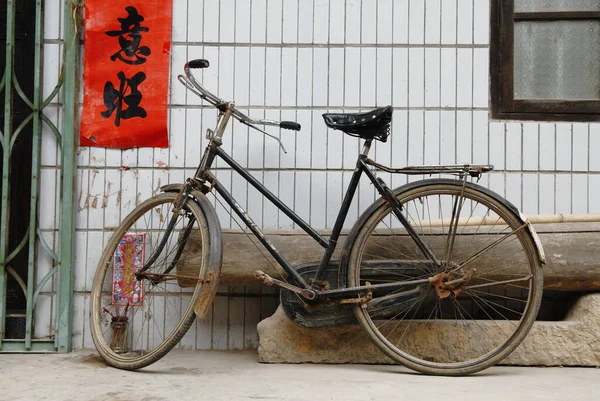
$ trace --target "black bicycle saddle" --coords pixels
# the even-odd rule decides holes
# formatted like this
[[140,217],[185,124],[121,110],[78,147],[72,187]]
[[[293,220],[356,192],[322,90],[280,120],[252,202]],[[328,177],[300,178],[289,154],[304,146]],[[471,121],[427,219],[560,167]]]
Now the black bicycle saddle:
[[333,129],[339,130],[353,136],[357,136],[366,139],[375,139],[386,142],[390,132],[390,127],[392,119],[393,109],[391,105],[383,108],[378,108],[369,112],[363,113],[347,113],[343,114],[337,113],[327,113],[322,115],[327,126]]

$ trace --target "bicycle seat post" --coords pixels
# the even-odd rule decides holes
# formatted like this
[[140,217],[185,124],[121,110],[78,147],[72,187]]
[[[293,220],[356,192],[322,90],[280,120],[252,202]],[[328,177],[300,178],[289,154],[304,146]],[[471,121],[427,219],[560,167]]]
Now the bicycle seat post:
[[372,139],[367,139],[364,144],[363,147],[363,149],[361,153],[361,156],[364,157],[368,156],[372,142]]

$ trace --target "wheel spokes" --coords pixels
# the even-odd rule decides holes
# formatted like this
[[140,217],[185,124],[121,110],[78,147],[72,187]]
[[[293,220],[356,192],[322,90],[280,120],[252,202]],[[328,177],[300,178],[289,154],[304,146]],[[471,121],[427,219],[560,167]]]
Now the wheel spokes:
[[[391,228],[385,219],[388,214],[382,214],[378,223],[374,220],[370,233],[365,238],[360,262],[358,282],[383,283],[429,278],[431,283],[419,296],[406,301],[401,292],[374,299],[368,303],[377,307],[365,308],[360,312],[373,322],[377,337],[395,354],[418,364],[441,368],[464,368],[482,363],[508,346],[521,326],[529,305],[534,278],[530,257],[521,240],[526,235],[527,226],[492,202],[455,184],[451,189],[421,193],[401,199],[404,215],[424,243],[441,263],[440,267],[426,263],[422,254],[405,231]],[[411,274],[401,266],[420,266],[429,267]],[[398,300],[398,305],[392,305],[395,296]]]
[[[189,290],[181,286],[182,277],[191,279],[195,276],[187,276],[173,271],[179,267],[178,261],[184,260],[196,248],[201,249],[201,243],[196,242],[200,237],[200,227],[192,212],[186,211],[179,215],[172,215],[172,199],[168,196],[163,196],[163,200],[140,212],[128,227],[119,228],[121,238],[128,233],[145,234],[142,253],[151,256],[144,263],[145,274],[134,273],[135,279],[121,289],[121,294],[132,294],[137,282],[143,286],[143,297],[139,304],[117,305],[113,300],[113,266],[117,257],[115,252],[108,256],[103,256],[107,261],[97,307],[100,330],[99,334],[106,350],[114,355],[112,358],[133,363],[177,340],[176,336],[183,324],[190,324],[189,315],[193,318],[192,291],[203,280],[193,280]],[[119,327],[114,322],[119,320],[126,322]],[[132,264],[126,269],[135,269]]]

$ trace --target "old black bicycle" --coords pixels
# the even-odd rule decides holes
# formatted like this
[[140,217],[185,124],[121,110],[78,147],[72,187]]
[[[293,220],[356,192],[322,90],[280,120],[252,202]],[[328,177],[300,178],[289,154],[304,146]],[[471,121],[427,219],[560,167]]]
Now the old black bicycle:
[[[323,114],[326,126],[365,140],[334,226],[327,239],[282,202],[222,149],[223,134],[232,118],[267,135],[258,125],[300,131],[300,124],[284,121],[254,120],[205,89],[192,74],[193,69],[209,67],[206,60],[188,61],[179,80],[191,91],[219,110],[216,128],[207,132],[209,141],[196,172],[186,183],[164,186],[161,193],[140,204],[119,225],[104,250],[93,281],[90,306],[91,333],[98,352],[113,367],[132,370],[148,366],[168,353],[183,337],[196,317],[204,318],[211,307],[219,282],[222,258],[221,228],[208,194],[217,193],[287,273],[286,279],[258,271],[255,276],[265,284],[279,286],[295,300],[293,318],[315,316],[327,324],[345,323],[344,310],[349,310],[378,348],[397,363],[426,374],[463,375],[476,372],[500,362],[520,344],[534,323],[542,296],[544,254],[533,228],[517,208],[499,195],[473,182],[492,169],[491,165],[469,165],[392,168],[377,163],[367,156],[374,140],[385,142],[390,134],[393,108],[387,107],[357,114]],[[222,159],[325,249],[320,263],[297,270],[281,254],[210,170],[216,157]],[[366,176],[381,196],[357,220],[343,245],[340,260],[331,260],[361,176]],[[388,173],[426,176],[447,174],[453,177],[422,179],[392,190],[376,173],[379,169]]]

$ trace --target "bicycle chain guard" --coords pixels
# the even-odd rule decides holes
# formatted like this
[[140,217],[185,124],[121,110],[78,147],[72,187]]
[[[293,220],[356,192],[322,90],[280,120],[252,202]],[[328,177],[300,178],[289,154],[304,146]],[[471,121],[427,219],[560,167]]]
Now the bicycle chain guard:
[[[403,291],[374,299],[371,290],[353,298],[340,299],[336,301],[330,301],[324,300],[317,303],[306,303],[290,290],[281,289],[281,303],[287,315],[295,322],[305,327],[314,328],[358,324],[353,311],[354,306],[358,304],[374,313],[374,310],[381,317],[395,316],[412,307],[414,300],[423,297],[425,286],[417,286]],[[331,261],[325,271],[323,281],[327,282],[332,289],[339,289],[338,283],[339,261]],[[307,264],[301,266],[296,270],[306,280],[314,277],[320,264]],[[405,276],[413,275],[417,277],[422,276],[422,271],[418,268],[409,268],[405,267],[399,267]],[[373,278],[377,276],[379,269],[375,266],[371,269],[366,269],[365,274]]]

